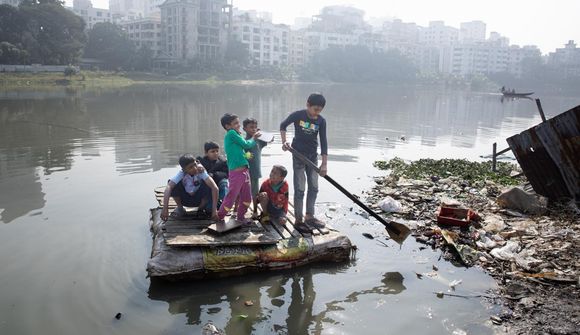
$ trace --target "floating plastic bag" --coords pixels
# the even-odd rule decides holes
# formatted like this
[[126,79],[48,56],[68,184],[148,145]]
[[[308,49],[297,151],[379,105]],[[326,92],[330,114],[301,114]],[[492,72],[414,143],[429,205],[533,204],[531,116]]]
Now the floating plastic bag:
[[378,206],[385,212],[393,212],[398,213],[396,212],[401,212],[403,208],[401,204],[401,203],[389,196],[387,196],[378,203]]

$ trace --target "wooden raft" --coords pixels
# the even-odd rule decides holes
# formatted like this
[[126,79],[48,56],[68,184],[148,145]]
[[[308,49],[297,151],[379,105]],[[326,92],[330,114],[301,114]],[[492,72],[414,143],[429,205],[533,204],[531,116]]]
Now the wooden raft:
[[[255,221],[250,226],[237,228],[234,230],[220,234],[208,229],[209,225],[216,224],[211,221],[206,219],[197,219],[194,214],[198,208],[186,208],[186,215],[179,219],[171,217],[164,224],[162,229],[165,242],[168,246],[183,247],[204,246],[209,247],[243,245],[270,245],[278,243],[278,241],[285,239],[326,235],[333,229],[327,225],[323,228],[315,228],[308,225],[310,232],[300,232],[294,226],[293,205],[291,204],[287,219],[287,222],[283,225],[277,222],[271,222],[263,223]],[[163,198],[165,187],[157,187],[155,190],[155,195],[160,207],[162,206]],[[170,214],[176,207],[175,202],[171,198],[169,204]]]

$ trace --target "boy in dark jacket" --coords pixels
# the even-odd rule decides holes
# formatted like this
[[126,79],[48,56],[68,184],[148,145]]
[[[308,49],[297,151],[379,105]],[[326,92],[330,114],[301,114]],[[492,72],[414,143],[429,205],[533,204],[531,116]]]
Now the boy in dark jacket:
[[[228,191],[229,186],[228,181],[228,172],[227,161],[219,154],[220,147],[216,142],[209,141],[204,144],[204,149],[205,155],[197,158],[206,170],[210,177],[212,177],[217,185],[219,190],[217,207],[221,206],[221,203]],[[208,204],[208,209],[210,209],[212,204]]]

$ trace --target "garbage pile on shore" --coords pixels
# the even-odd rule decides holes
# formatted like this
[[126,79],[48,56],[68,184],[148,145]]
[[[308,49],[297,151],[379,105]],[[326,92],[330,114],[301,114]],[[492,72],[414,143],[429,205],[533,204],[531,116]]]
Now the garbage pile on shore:
[[[539,323],[558,333],[575,332],[574,325],[580,323],[580,308],[574,301],[580,301],[580,249],[578,241],[580,234],[580,211],[574,202],[548,204],[548,200],[513,185],[526,183],[524,178],[512,178],[519,173],[517,165],[500,161],[497,172],[491,172],[491,162],[476,163],[463,160],[437,160],[425,159],[409,163],[397,158],[387,162],[383,161],[375,162],[375,167],[392,171],[388,176],[374,179],[378,185],[368,195],[367,200],[375,210],[386,212],[394,219],[407,223],[413,230],[417,241],[433,248],[441,248],[445,258],[469,266],[479,266],[496,278],[513,312],[509,319],[539,314],[533,318]],[[569,313],[551,325],[547,325],[560,313]],[[553,309],[552,317],[547,309]]]

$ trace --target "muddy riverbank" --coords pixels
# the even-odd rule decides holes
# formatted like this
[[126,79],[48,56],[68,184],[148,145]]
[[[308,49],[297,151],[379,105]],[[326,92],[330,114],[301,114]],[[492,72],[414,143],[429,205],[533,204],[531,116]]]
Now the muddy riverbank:
[[[551,202],[526,192],[531,190],[523,177],[511,177],[519,174],[517,166],[509,163],[501,163],[497,173],[491,173],[490,163],[476,163],[463,160],[421,160],[410,163],[395,159],[387,162],[376,162],[374,166],[391,172],[388,176],[375,178],[376,186],[367,193],[367,201],[378,211],[388,212],[388,216],[395,220],[407,223],[413,230],[413,237],[428,248],[441,250],[442,257],[467,267],[480,267],[495,279],[499,287],[497,291],[487,292],[485,296],[500,304],[497,315],[492,315],[491,320],[501,333],[518,334],[579,334],[580,316],[580,263],[578,259],[580,251],[577,241],[580,231],[580,211],[574,202]],[[441,207],[470,209],[463,220],[458,216],[448,215],[451,220],[437,216]],[[520,187],[510,192],[532,197],[524,201],[524,207],[506,201],[506,190],[515,185]],[[442,298],[454,292],[436,292]],[[419,275],[438,275],[434,272]],[[535,206],[528,206],[536,201]]]

